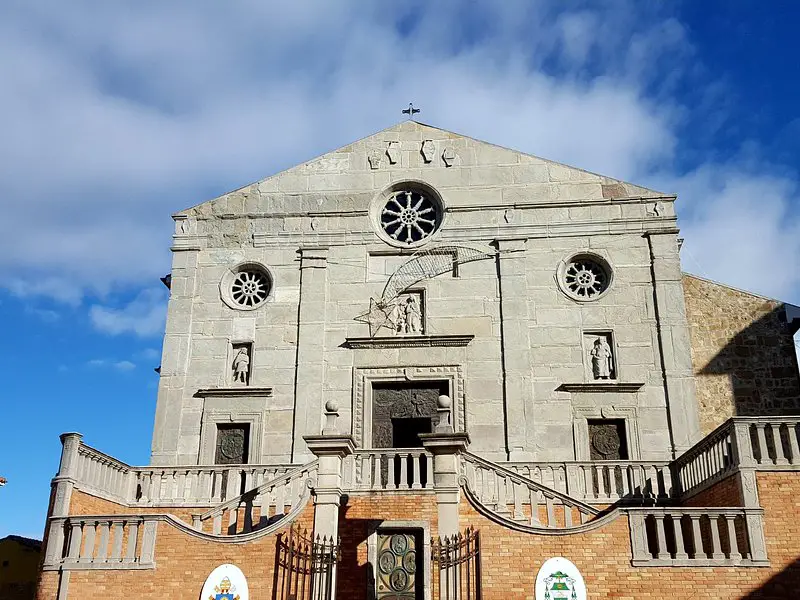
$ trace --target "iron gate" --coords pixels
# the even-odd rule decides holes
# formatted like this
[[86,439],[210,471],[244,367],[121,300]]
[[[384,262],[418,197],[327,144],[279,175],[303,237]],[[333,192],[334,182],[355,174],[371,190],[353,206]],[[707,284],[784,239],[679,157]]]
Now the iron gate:
[[298,529],[291,527],[288,533],[282,533],[277,536],[276,563],[273,590],[273,600],[328,600],[333,597],[335,582],[335,567],[339,557],[339,544],[332,538],[309,536],[305,530],[302,534]]
[[435,584],[439,592],[439,597],[448,600],[481,600],[480,536],[478,531],[473,528],[468,528],[462,533],[432,541],[432,559],[434,566],[434,572],[438,572],[438,577]]

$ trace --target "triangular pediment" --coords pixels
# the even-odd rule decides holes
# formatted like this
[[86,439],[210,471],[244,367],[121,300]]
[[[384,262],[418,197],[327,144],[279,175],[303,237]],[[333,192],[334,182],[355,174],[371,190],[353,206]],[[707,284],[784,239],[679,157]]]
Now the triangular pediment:
[[216,214],[273,214],[323,211],[334,204],[337,210],[363,210],[364,199],[379,192],[395,182],[406,179],[422,181],[440,190],[454,206],[506,205],[511,206],[527,203],[589,202],[625,198],[672,198],[663,193],[616,179],[409,120],[400,123],[315,158],[183,211],[181,215],[210,216]]

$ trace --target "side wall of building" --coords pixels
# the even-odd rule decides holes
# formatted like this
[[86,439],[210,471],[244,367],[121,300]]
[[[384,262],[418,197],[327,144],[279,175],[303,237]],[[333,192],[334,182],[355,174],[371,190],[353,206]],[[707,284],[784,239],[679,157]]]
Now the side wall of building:
[[703,434],[707,434],[731,416],[761,416],[794,415],[800,413],[800,377],[793,337],[786,320],[785,309],[782,303],[738,290],[684,273],[683,280],[690,331],[692,359]]

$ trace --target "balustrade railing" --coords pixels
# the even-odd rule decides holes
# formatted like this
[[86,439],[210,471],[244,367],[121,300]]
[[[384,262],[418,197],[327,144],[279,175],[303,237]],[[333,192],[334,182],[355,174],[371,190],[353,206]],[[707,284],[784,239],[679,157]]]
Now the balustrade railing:
[[697,492],[725,478],[740,468],[779,469],[794,469],[800,467],[800,436],[798,432],[800,417],[736,417],[725,422],[672,463],[673,476],[681,496]]
[[63,543],[51,548],[50,544],[42,568],[48,570],[62,568],[66,570],[93,569],[143,569],[154,568],[154,554],[157,519],[153,517],[109,515],[111,516],[76,516],[65,518],[58,528],[63,527]]
[[91,447],[81,443],[78,450],[76,477],[79,485],[109,499],[133,506],[208,506],[231,499],[293,470],[299,466],[293,464],[259,465],[221,465],[133,467],[114,459]]
[[463,454],[462,471],[468,490],[474,499],[484,507],[502,518],[532,526],[558,529],[569,528],[585,523],[600,512],[596,509],[575,499],[566,493],[557,491],[521,475],[515,471],[491,462],[468,452]]
[[358,450],[346,460],[344,466],[344,485],[348,490],[359,491],[433,490],[433,456],[421,448],[393,449],[388,449]]
[[272,480],[262,484],[203,513],[193,517],[193,528],[203,532],[207,522],[211,522],[211,533],[218,535],[234,535],[248,533],[268,526],[300,508],[310,496],[310,487],[319,462],[315,461],[294,469]]
[[599,504],[609,504],[619,502],[641,503],[673,498],[673,488],[669,462],[627,461],[568,461],[566,462],[544,462],[538,463],[504,462],[499,464],[531,480],[585,502]]
[[628,510],[630,522],[634,566],[733,566],[737,565],[764,566],[768,564],[763,534],[761,509],[729,508],[634,508]]

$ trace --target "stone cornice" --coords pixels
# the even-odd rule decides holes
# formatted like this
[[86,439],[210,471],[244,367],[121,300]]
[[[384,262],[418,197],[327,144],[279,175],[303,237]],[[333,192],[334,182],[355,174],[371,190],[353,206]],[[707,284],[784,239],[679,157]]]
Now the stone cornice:
[[644,386],[644,383],[638,382],[618,382],[614,381],[602,382],[561,383],[555,391],[573,392],[571,393],[580,392],[588,393],[597,392],[610,392],[631,393],[636,392]]
[[205,388],[198,389],[194,396],[199,397],[244,397],[261,396],[265,397],[272,396],[273,390],[271,387],[252,387],[243,386],[239,387]]
[[396,336],[374,337],[348,337],[342,346],[353,349],[372,349],[434,347],[465,347],[474,339],[474,335],[424,335],[418,336],[398,335]]

